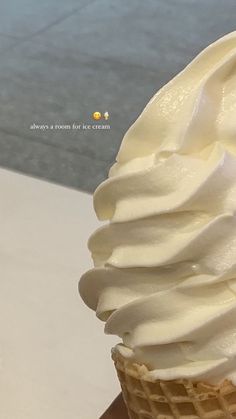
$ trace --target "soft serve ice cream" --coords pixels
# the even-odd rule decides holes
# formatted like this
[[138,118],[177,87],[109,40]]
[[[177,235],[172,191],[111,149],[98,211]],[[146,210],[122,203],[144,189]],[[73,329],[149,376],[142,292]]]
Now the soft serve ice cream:
[[236,32],[233,32],[208,47],[178,75],[154,96],[124,138],[116,162],[110,171],[109,178],[98,187],[94,196],[94,206],[99,219],[111,221],[94,232],[89,241],[89,247],[96,267],[84,274],[80,282],[80,292],[87,305],[96,311],[98,317],[106,322],[105,333],[118,335],[123,341],[116,348],[123,356],[148,366],[150,377],[170,380],[178,378],[204,379],[214,383],[229,377],[236,385],[236,54]]

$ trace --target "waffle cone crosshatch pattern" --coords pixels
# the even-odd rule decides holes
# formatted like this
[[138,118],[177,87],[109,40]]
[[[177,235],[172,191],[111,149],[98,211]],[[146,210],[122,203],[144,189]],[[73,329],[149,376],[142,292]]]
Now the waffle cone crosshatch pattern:
[[215,386],[200,382],[193,383],[189,380],[184,379],[169,381],[157,380],[152,382],[142,378],[142,372],[147,367],[136,364],[133,364],[126,360],[113,349],[112,356],[121,386],[124,399],[127,406],[130,419],[226,419],[236,418],[236,388],[227,379],[219,386]]

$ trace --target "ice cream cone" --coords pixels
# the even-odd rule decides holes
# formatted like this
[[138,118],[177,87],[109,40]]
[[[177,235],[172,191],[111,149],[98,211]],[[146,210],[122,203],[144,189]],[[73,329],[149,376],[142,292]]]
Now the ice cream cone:
[[193,382],[183,379],[168,381],[159,380],[151,381],[144,378],[147,368],[143,365],[132,363],[124,358],[114,349],[112,355],[115,365],[130,418],[135,419],[195,419],[199,418],[204,419],[211,419],[236,418],[236,388],[230,381],[226,380],[218,386],[212,385],[202,382]]
[[108,179],[97,188],[94,195],[94,207],[99,219],[108,223],[94,232],[88,242],[95,267],[83,275],[80,282],[80,292],[86,304],[106,323],[105,333],[121,337],[121,341],[114,351],[113,356],[131,419],[203,419],[236,418],[236,338],[235,334],[236,302],[236,167],[235,119],[236,99],[236,30],[209,46],[154,96],[125,135],[114,165],[110,169]]

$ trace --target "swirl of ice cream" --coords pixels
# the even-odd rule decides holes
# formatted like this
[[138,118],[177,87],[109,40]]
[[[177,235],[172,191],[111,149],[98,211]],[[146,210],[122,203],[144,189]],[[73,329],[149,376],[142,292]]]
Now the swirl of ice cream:
[[208,47],[179,74],[153,97],[137,120],[124,137],[116,162],[110,171],[108,180],[102,183],[95,192],[94,203],[96,212],[100,220],[110,220],[109,224],[101,227],[90,237],[89,246],[96,267],[84,274],[80,282],[80,292],[87,305],[96,311],[98,317],[106,322],[105,332],[121,336],[123,343],[116,347],[124,356],[147,365],[150,370],[149,375],[163,379],[187,378],[200,379],[216,382],[228,377],[236,384],[236,175],[236,32],[233,32]]

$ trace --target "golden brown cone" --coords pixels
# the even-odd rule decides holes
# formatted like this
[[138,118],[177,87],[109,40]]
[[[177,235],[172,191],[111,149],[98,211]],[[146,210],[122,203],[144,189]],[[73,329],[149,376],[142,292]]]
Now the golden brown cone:
[[186,379],[182,379],[170,381],[159,380],[153,381],[149,381],[143,378],[143,372],[148,369],[142,365],[132,363],[124,358],[114,349],[112,355],[120,382],[125,402],[127,406],[130,419],[223,419],[229,419],[236,418],[236,388],[230,381],[226,380],[218,386],[211,385],[203,382],[192,382]]

